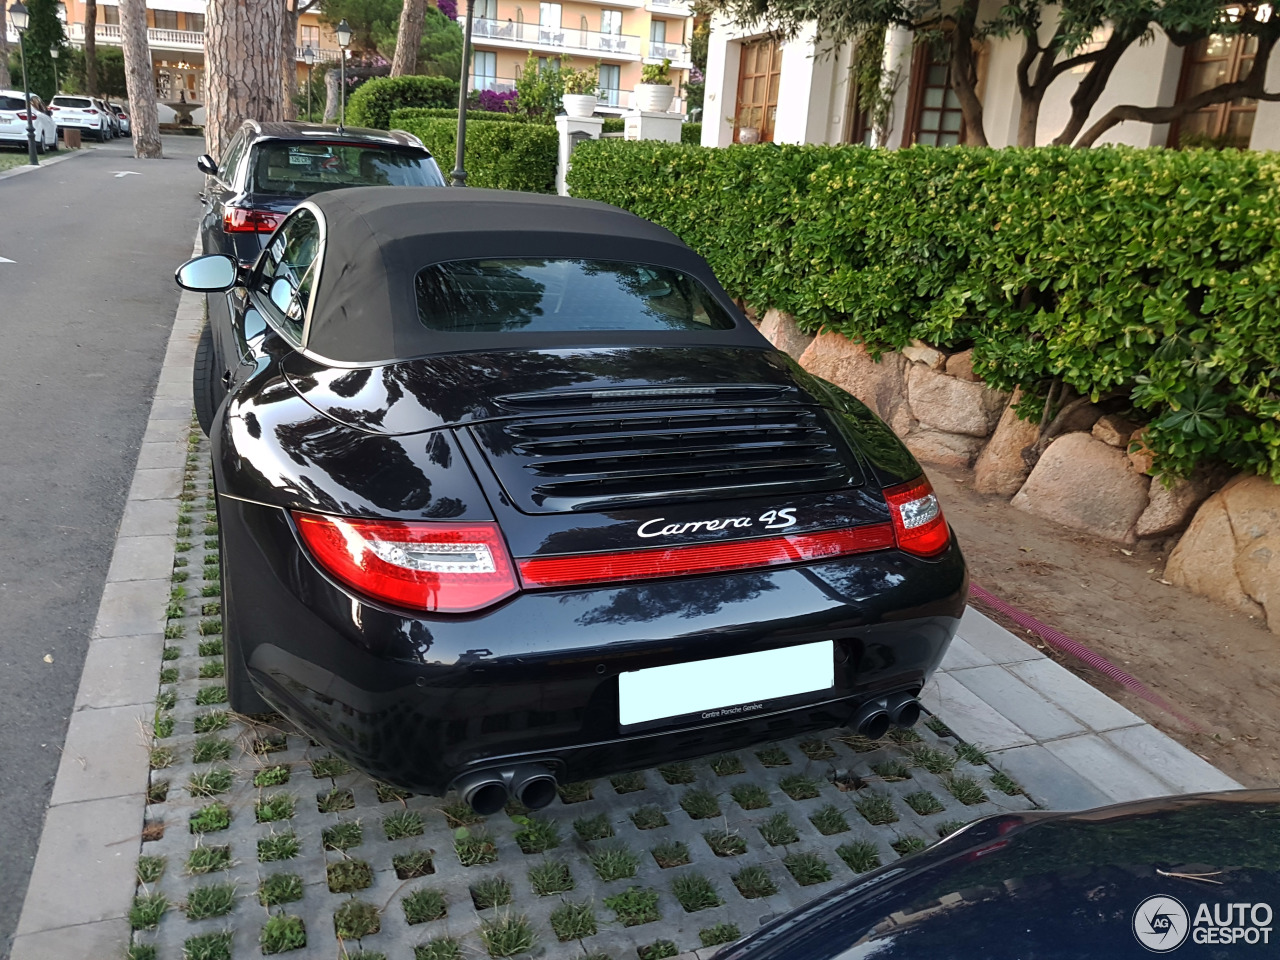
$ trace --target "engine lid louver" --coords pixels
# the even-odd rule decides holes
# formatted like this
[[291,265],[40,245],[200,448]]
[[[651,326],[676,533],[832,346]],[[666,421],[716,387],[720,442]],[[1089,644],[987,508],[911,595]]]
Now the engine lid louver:
[[821,411],[796,404],[696,411],[598,414],[491,422],[470,428],[507,493],[521,510],[537,514],[597,510],[623,506],[758,496],[768,492],[805,493],[854,487],[863,481],[859,467]]

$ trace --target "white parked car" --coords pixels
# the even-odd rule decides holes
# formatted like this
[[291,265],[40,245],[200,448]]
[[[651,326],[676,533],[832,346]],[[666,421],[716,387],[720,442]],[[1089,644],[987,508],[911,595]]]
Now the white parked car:
[[120,134],[127,137],[131,132],[129,117],[125,106],[116,102],[109,102],[108,105],[112,110],[118,121]]
[[[28,111],[24,107],[23,92],[0,88],[0,145],[25,147],[27,142],[27,129]],[[56,151],[58,130],[57,124],[39,97],[33,94],[30,101],[37,152],[42,154],[47,149]]]
[[52,99],[50,107],[59,132],[68,128],[79,130],[83,135],[101,141],[111,138],[111,127],[110,122],[103,109],[99,108],[91,98],[83,96],[57,95]]

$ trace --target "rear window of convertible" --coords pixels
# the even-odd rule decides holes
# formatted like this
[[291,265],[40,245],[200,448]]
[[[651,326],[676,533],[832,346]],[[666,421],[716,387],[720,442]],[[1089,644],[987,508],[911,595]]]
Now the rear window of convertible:
[[454,260],[426,267],[415,277],[419,319],[428,329],[450,332],[560,332],[626,330],[660,331],[732,330],[734,322],[699,282],[671,268],[614,261],[578,259],[501,259]]

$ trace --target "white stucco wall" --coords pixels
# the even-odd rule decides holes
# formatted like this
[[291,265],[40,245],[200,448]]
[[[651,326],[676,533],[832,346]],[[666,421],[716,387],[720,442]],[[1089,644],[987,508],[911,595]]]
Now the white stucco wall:
[[[1280,150],[1280,102],[1259,101],[1251,141],[1251,148],[1259,150]],[[1273,53],[1267,74],[1265,89],[1269,92],[1280,91],[1280,57]]]

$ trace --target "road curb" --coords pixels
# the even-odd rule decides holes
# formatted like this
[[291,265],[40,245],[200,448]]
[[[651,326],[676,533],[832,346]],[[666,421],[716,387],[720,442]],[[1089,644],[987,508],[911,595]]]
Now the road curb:
[[88,650],[59,767],[10,955],[12,960],[63,960],[70,957],[122,957],[130,939],[128,915],[133,896],[149,778],[148,748],[163,647],[162,636],[173,559],[182,472],[190,423],[190,372],[204,315],[201,296],[184,291],[180,298]]
[[0,173],[0,180],[16,176],[69,160],[77,156],[90,153],[93,148],[83,147],[72,151],[62,147],[64,152],[57,156],[46,159],[42,157],[38,165],[34,166],[29,164],[16,167]]

